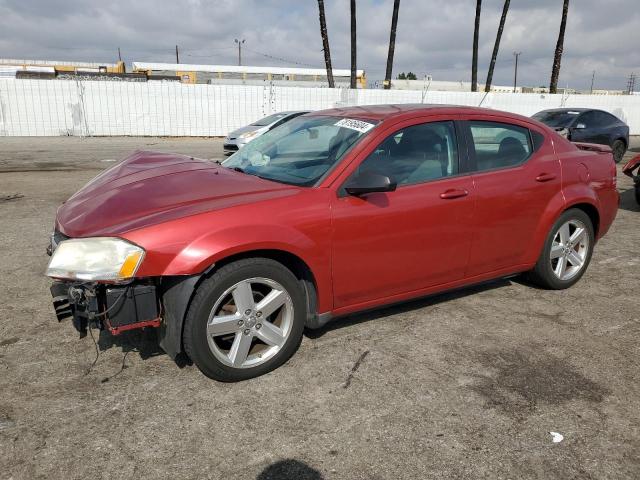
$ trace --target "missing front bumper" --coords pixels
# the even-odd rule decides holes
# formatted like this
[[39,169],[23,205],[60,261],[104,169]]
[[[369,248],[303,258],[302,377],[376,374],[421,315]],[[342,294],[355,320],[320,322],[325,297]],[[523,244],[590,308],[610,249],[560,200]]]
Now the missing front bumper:
[[156,286],[151,284],[131,284],[122,286],[95,284],[78,284],[70,282],[55,281],[51,288],[54,308],[58,321],[71,318],[74,326],[82,338],[86,335],[89,326],[107,330],[115,335],[127,330],[149,327],[160,327],[159,302]]

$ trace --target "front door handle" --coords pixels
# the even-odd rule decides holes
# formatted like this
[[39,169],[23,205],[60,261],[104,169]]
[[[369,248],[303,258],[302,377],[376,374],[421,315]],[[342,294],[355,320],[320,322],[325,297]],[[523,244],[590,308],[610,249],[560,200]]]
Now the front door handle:
[[444,192],[440,194],[440,198],[445,199],[453,199],[462,197],[467,196],[469,192],[467,190],[461,189],[449,189]]
[[545,173],[541,173],[536,177],[536,181],[541,182],[546,182],[552,180],[556,178],[556,176],[555,174]]

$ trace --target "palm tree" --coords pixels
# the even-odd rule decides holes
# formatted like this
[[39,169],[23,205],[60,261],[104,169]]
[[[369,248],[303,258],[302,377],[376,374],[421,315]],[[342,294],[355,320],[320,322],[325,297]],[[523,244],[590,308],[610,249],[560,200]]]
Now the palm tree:
[[324,0],[318,0],[320,28],[323,45],[323,49],[324,53],[328,84],[331,89],[335,87],[332,69],[330,52],[329,45],[328,35],[326,25],[325,13],[324,8]]
[[478,50],[479,32],[481,9],[482,0],[476,0],[476,9],[475,22],[473,42],[472,65],[472,72],[471,91],[476,92],[477,90],[477,78],[478,56]]
[[497,56],[498,55],[499,47],[509,7],[510,0],[505,0],[502,14],[493,50],[490,64],[487,76],[487,80],[485,86],[485,92],[489,92],[491,88],[492,79]]
[[354,89],[357,88],[357,53],[356,40],[357,42],[356,33],[356,0],[350,0],[351,29],[351,71],[350,88]]
[[554,59],[551,78],[549,92],[552,93],[557,93],[557,87],[559,76],[561,63],[567,18],[569,6],[569,0],[564,0],[562,16],[559,34],[555,51]]
[[397,27],[398,15],[400,0],[394,0],[393,14],[392,19],[388,53],[385,78],[384,85],[384,89],[390,89],[391,85],[392,70],[395,45],[396,29]]

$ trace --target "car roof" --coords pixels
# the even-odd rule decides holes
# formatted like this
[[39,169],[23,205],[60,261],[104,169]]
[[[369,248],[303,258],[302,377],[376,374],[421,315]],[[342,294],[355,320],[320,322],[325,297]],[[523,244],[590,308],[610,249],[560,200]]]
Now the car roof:
[[[552,109],[548,109],[544,110],[536,113],[549,112],[580,112],[580,113],[588,111],[594,111],[603,112],[603,110],[590,108],[556,108]],[[607,113],[609,112],[605,112],[603,113]]]
[[363,119],[380,121],[385,120],[400,119],[404,117],[412,117],[420,115],[473,114],[493,114],[508,118],[530,121],[532,119],[517,114],[501,111],[478,107],[442,104],[388,104],[386,105],[376,105],[362,106],[342,107],[312,112],[311,115],[321,115]]

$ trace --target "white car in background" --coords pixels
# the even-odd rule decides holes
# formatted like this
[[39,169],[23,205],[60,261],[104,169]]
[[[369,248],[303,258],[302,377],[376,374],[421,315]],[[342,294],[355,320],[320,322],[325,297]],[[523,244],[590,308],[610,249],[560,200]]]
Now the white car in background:
[[224,139],[223,149],[225,154],[231,154],[237,151],[252,140],[284,123],[294,118],[304,114],[309,113],[309,111],[286,111],[270,115],[246,126],[233,131]]

